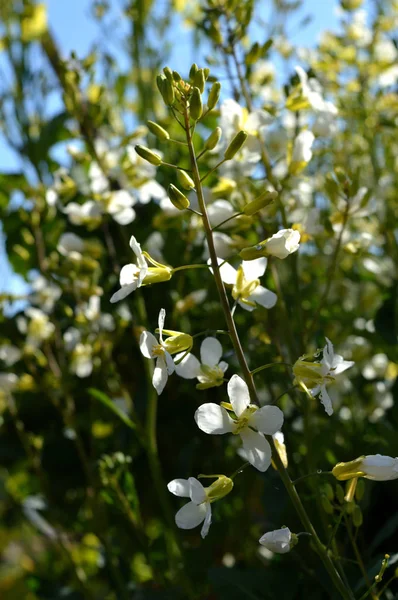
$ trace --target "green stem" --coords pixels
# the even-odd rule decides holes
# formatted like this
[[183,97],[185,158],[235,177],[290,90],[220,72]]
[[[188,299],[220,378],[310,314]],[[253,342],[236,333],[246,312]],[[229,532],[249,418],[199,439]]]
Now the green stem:
[[191,265],[183,265],[172,269],[173,274],[176,272],[189,269],[193,269],[204,268],[208,269],[208,265],[206,264],[195,264]]
[[213,232],[214,231],[226,223],[230,221],[235,218],[244,214],[243,212],[239,212],[235,214],[221,222],[212,228]]
[[257,373],[267,369],[275,366],[282,365],[292,367],[292,365],[291,363],[283,362],[278,362],[274,363],[270,363],[265,365],[263,365],[251,371],[251,373],[252,375],[257,374]]
[[[190,119],[188,109],[185,109],[184,114],[185,127],[193,177],[199,204],[203,216],[202,218],[215,280],[228,329],[245,381],[248,387],[252,402],[259,405],[258,397],[252,374],[248,366],[231,312],[229,303],[224,284],[221,277],[214,243],[212,230],[209,220],[202,188],[202,184],[196,158],[190,127]],[[352,593],[345,586],[335,566],[318,536],[295,488],[284,466],[271,436],[267,436],[273,450],[273,459],[283,483],[306,531],[311,534],[318,553],[336,588],[345,600],[352,600]]]
[[323,471],[319,470],[311,473],[309,473],[298,478],[291,482],[295,485],[300,482],[314,476],[332,475],[332,471]]
[[[225,163],[227,159],[223,159],[203,176],[201,179],[199,176],[198,184],[203,183],[203,182],[207,177],[218,169],[221,165]],[[197,171],[198,172],[197,164],[197,160],[195,155],[195,162]],[[191,138],[191,144],[192,142],[192,136]],[[188,129],[187,132],[189,132],[190,133]]]

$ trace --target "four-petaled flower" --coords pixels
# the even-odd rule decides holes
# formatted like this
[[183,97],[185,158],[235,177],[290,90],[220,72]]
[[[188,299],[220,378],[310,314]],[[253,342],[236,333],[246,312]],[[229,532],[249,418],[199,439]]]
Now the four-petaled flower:
[[160,309],[158,320],[159,332],[159,342],[153,334],[147,331],[142,332],[140,339],[140,348],[144,357],[156,360],[152,381],[154,387],[159,395],[161,394],[166,384],[169,375],[173,373],[175,369],[174,361],[165,346],[165,343],[163,339],[163,331],[166,312],[165,309]]
[[230,380],[227,387],[230,403],[223,403],[223,407],[213,403],[206,403],[199,407],[195,414],[195,420],[199,428],[207,434],[217,434],[232,433],[241,437],[248,462],[260,471],[265,472],[271,464],[272,453],[270,445],[263,434],[273,435],[281,428],[284,419],[282,411],[278,407],[272,406],[264,406],[260,408],[251,404],[249,392],[247,385],[236,373]]
[[307,361],[305,356],[297,360],[293,367],[293,372],[295,376],[294,383],[303,386],[309,390],[313,396],[319,395],[321,402],[324,406],[326,412],[329,416],[333,414],[332,402],[326,388],[328,384],[334,381],[335,376],[343,372],[354,365],[354,361],[347,361],[340,355],[334,353],[333,345],[330,340],[326,338],[326,344],[323,350],[323,359],[319,362],[311,362]]
[[170,492],[177,496],[190,498],[190,502],[184,505],[175,515],[175,520],[178,527],[182,529],[193,529],[203,522],[201,533],[202,538],[206,537],[211,523],[211,503],[222,498],[232,490],[233,486],[233,481],[228,477],[221,475],[215,475],[216,481],[206,488],[194,477],[187,479],[176,479],[170,482],[167,487]]
[[206,337],[201,344],[200,352],[201,362],[191,353],[187,354],[181,353],[175,356],[176,374],[186,379],[198,379],[197,389],[205,389],[222,385],[224,378],[224,374],[228,367],[227,363],[220,360],[222,355],[222,347],[219,341],[213,337]]

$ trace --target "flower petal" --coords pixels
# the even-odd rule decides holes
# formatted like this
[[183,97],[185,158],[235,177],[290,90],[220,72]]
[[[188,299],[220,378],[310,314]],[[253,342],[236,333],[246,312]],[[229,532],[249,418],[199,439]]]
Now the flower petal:
[[155,369],[153,374],[152,383],[159,396],[161,394],[167,382],[168,376],[167,368],[165,359],[161,356],[159,356],[156,361]]
[[225,361],[220,361],[220,363],[218,365],[220,369],[221,369],[223,373],[225,373],[229,366]]
[[319,397],[321,402],[323,405],[327,414],[330,416],[334,413],[331,399],[327,391],[326,386],[327,385],[322,385]]
[[189,496],[193,503],[198,504],[198,505],[206,501],[207,497],[206,498],[206,493],[203,485],[194,477],[189,478],[190,491]]
[[191,501],[185,505],[176,513],[175,517],[175,521],[178,527],[182,529],[192,529],[198,526],[206,517],[207,509],[206,503],[201,504],[197,505]]
[[163,331],[166,313],[165,309],[162,308],[159,313],[158,319],[159,337],[161,342],[163,342]]
[[[226,262],[220,258],[217,258],[218,265],[222,265],[220,268],[220,274],[223,282],[230,285],[234,285],[236,281],[236,277],[237,273],[236,269]],[[211,259],[208,259],[207,263],[208,263],[211,272],[214,274],[213,270],[211,266]]]
[[249,391],[247,385],[242,378],[235,374],[234,374],[229,381],[227,387],[228,395],[234,411],[238,418],[244,411],[250,403],[250,398]]
[[170,492],[177,496],[182,497],[190,497],[190,485],[189,480],[185,479],[175,479],[168,483],[167,487]]
[[267,470],[271,463],[272,454],[270,445],[262,433],[256,432],[247,427],[240,432],[240,434],[248,461],[257,469],[262,472]]
[[258,431],[267,435],[273,435],[282,427],[284,419],[284,414],[277,406],[263,406],[251,415],[248,424],[258,430]]
[[273,292],[262,286],[258,286],[253,292],[248,299],[255,302],[268,309],[274,307],[277,301],[277,295]]
[[200,406],[195,413],[194,417],[199,429],[209,434],[222,434],[234,431],[233,430],[234,422],[223,407],[213,403],[207,403]]
[[110,303],[115,303],[125,298],[131,293],[137,289],[137,284],[136,282],[131,284],[124,286],[114,293],[110,299]]
[[206,503],[206,514],[204,522],[201,531],[201,536],[203,539],[207,536],[212,520],[211,504],[210,503]]
[[175,365],[172,357],[169,352],[165,351],[164,356],[166,364],[168,376],[175,372]]
[[201,345],[200,352],[201,360],[202,364],[212,367],[218,365],[219,362],[222,355],[222,347],[220,342],[216,338],[212,337],[208,337],[203,340]]
[[257,279],[263,275],[264,275],[267,264],[267,257],[261,257],[251,261],[242,261],[242,267],[245,277],[249,281],[253,281],[251,280]]
[[178,363],[178,359],[185,355],[185,351],[175,356],[175,361],[177,364],[175,364],[175,370],[178,375],[186,379],[193,379],[197,377],[200,373],[200,363],[198,359],[194,355],[190,353],[186,355],[184,359],[179,363]]
[[147,331],[143,331],[141,334],[139,343],[141,352],[145,358],[153,358],[153,350],[154,346],[160,345],[155,336],[151,333]]

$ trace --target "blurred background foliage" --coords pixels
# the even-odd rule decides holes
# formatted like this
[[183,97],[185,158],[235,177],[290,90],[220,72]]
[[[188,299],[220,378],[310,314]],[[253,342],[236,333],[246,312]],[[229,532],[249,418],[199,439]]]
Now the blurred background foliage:
[[[256,374],[262,403],[278,401],[285,414],[284,436],[292,479],[364,454],[398,455],[397,356],[397,95],[397,2],[340,0],[338,32],[324,31],[312,49],[293,46],[290,28],[306,28],[312,15],[296,20],[306,1],[270,0],[266,11],[262,1],[247,0],[91,2],[90,10],[102,39],[87,56],[62,56],[42,3],[1,0],[1,41],[0,123],[2,135],[19,160],[20,170],[0,173],[0,212],[8,262],[26,283],[21,293],[6,281],[1,281],[0,415],[0,596],[9,600],[167,598],[338,598],[307,536],[285,557],[259,550],[258,539],[265,531],[287,525],[296,533],[302,529],[276,471],[259,472],[247,468],[236,478],[233,492],[215,506],[210,534],[202,541],[198,530],[178,531],[173,516],[181,504],[166,491],[170,479],[214,472],[230,475],[242,464],[236,445],[220,436],[206,436],[199,431],[192,417],[199,404],[226,400],[224,386],[198,391],[192,382],[173,375],[158,402],[151,384],[151,365],[139,352],[138,339],[143,328],[155,332],[159,309],[166,308],[166,327],[192,334],[225,328],[212,274],[200,269],[175,274],[170,281],[138,290],[121,304],[109,304],[122,266],[133,260],[128,241],[132,234],[156,260],[175,266],[206,261],[207,251],[199,221],[190,213],[176,211],[165,196],[169,183],[180,185],[172,168],[155,168],[137,157],[132,147],[138,142],[162,152],[167,163],[188,165],[185,146],[160,142],[144,127],[148,118],[156,121],[178,140],[182,131],[165,108],[156,87],[156,77],[179,42],[179,29],[188,27],[199,66],[211,68],[209,80],[222,82],[221,104],[196,128],[197,149],[217,125],[230,132],[243,127],[247,113],[262,108],[269,118],[263,132],[266,150],[248,170],[244,155],[206,180],[209,206],[222,199],[238,210],[267,187],[279,190],[279,200],[255,217],[233,220],[216,240],[219,255],[234,262],[237,251],[273,234],[281,226],[298,228],[302,236],[301,250],[284,261],[270,259],[264,282],[279,296],[275,308],[235,312],[235,319],[251,369],[270,362],[294,362],[299,356],[323,347],[326,335],[344,357],[356,365],[330,389],[335,411],[330,419],[319,404],[292,392],[291,369],[281,366]],[[377,597],[394,598],[398,590],[394,577],[398,555],[397,482],[375,483],[368,481],[348,510],[333,479],[321,475],[300,481],[298,490],[325,545],[335,531],[333,548],[358,599],[377,573],[385,553],[392,555]],[[337,110],[320,114],[301,98],[296,64],[302,64],[310,79]],[[307,126],[316,134],[312,160],[296,172],[289,168],[288,156],[300,131]],[[229,376],[240,371],[227,335],[220,335]],[[222,107],[228,97],[241,105],[243,112],[232,119]],[[213,167],[218,156],[206,153],[200,168]]]

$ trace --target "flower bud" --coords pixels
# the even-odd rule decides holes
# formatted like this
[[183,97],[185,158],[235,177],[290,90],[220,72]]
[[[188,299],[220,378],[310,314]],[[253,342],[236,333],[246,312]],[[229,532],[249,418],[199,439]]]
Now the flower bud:
[[187,197],[176,187],[171,183],[168,188],[168,195],[170,200],[175,207],[179,210],[183,210],[189,207],[190,203]]
[[235,136],[230,143],[225,151],[224,156],[225,159],[228,160],[232,159],[235,155],[242,147],[246,141],[248,136],[247,132],[241,129]]
[[283,554],[289,552],[291,548],[292,535],[288,527],[283,527],[283,528],[266,533],[260,538],[259,543],[265,547],[269,550],[275,553]]
[[181,81],[181,77],[180,75],[177,71],[173,70],[173,73],[172,71],[174,81],[177,83]]
[[158,166],[162,164],[162,160],[160,156],[151,150],[145,147],[140,145],[136,145],[135,148],[136,153],[142,158],[152,164],[156,166]]
[[166,77],[170,82],[171,83],[173,83],[174,77],[173,79],[173,74],[172,70],[168,67],[164,67],[163,70],[163,72]]
[[159,139],[163,141],[167,141],[170,137],[169,133],[162,127],[156,123],[152,121],[148,120],[147,123],[148,129]]
[[357,486],[355,492],[355,499],[359,502],[362,498],[364,494],[365,490],[365,481],[364,483],[363,479],[359,479],[357,483]]
[[215,148],[215,147],[218,143],[221,137],[222,133],[222,131],[220,127],[216,127],[216,128],[210,135],[207,139],[204,146],[207,150],[211,150]]
[[220,95],[221,87],[221,83],[217,81],[215,82],[214,82],[210,90],[208,97],[207,105],[209,110],[212,110],[216,105],[219,99]]
[[330,501],[326,495],[322,493],[321,498],[321,502],[323,510],[328,514],[333,514],[334,510],[332,505]]
[[156,77],[156,81],[158,89],[160,93],[165,104],[167,104],[166,94],[165,89],[165,85],[166,77],[163,75],[159,75]]
[[200,93],[203,93],[205,88],[205,77],[204,70],[202,69],[198,69],[198,70],[195,74],[193,81],[193,85],[199,89]]
[[200,91],[198,87],[194,87],[191,95],[190,102],[190,115],[196,122],[202,116],[203,110],[203,106]]
[[348,11],[353,11],[357,9],[362,5],[363,1],[364,0],[340,0],[341,7],[345,10]]
[[265,190],[263,193],[254,200],[250,202],[242,209],[244,214],[249,216],[253,215],[273,202],[278,195],[276,191]]
[[363,524],[363,517],[361,509],[358,505],[356,505],[352,515],[353,522],[354,526],[358,528],[359,527]]
[[194,188],[195,184],[193,180],[188,174],[187,172],[182,170],[178,170],[177,173],[177,177],[179,182],[184,189],[189,190]]
[[232,491],[234,484],[232,480],[228,476],[220,475],[217,480],[210,485],[206,490],[206,494],[209,502],[212,502],[221,499]]
[[190,69],[189,73],[189,77],[192,81],[194,79],[195,75],[198,70],[198,67],[196,63],[193,63]]
[[163,98],[166,104],[170,106],[174,103],[175,99],[175,95],[174,86],[172,80],[170,81],[167,77],[164,81],[163,87],[164,91],[164,96]]

